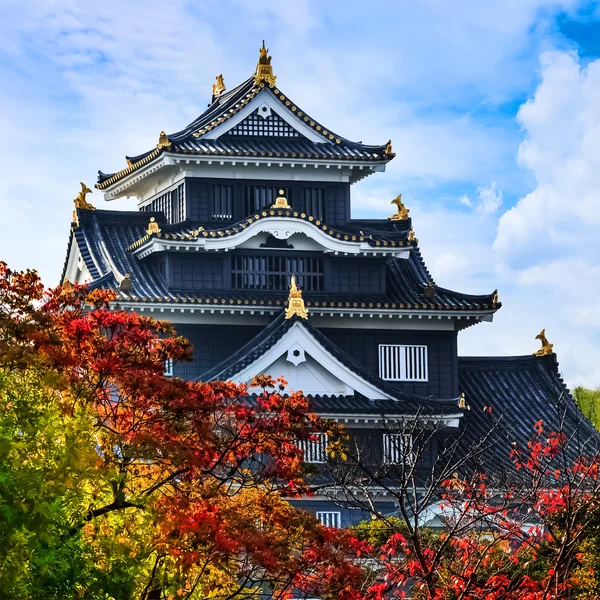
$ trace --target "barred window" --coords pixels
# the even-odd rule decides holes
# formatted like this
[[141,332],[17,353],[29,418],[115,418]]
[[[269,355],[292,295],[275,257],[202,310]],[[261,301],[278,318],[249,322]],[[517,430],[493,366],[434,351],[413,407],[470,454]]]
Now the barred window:
[[247,186],[245,189],[244,206],[246,215],[249,215],[265,208],[272,206],[279,195],[279,190],[283,188],[284,194],[290,204],[292,200],[288,194],[288,188],[280,186]]
[[164,375],[167,376],[172,377],[174,373],[173,368],[173,362],[170,358],[165,361],[165,366]]
[[233,217],[233,185],[212,185],[211,208],[212,219],[217,220],[231,220]]
[[180,184],[173,193],[176,199],[176,204],[177,208],[176,215],[176,222],[181,222],[185,220],[185,208],[184,185]]
[[410,434],[396,433],[383,433],[383,462],[390,464],[396,464],[401,463],[404,457],[412,451],[412,438]]
[[315,439],[303,440],[298,440],[297,443],[298,447],[303,451],[304,461],[308,463],[324,463],[326,460],[327,438],[327,434],[323,433],[318,433],[311,436]]
[[321,522],[323,526],[330,527],[341,528],[341,512],[337,511],[316,511],[316,516]]
[[381,344],[379,347],[379,375],[382,379],[393,381],[428,381],[427,355],[427,346],[423,345],[395,345]]
[[299,257],[274,255],[266,256],[251,256],[239,255],[232,257],[232,288],[237,289],[246,289],[284,291],[289,288],[291,275],[296,275],[298,286],[305,291],[323,291],[323,257]]
[[304,188],[304,212],[309,215],[312,216],[316,219],[323,220],[324,206],[323,200],[324,190],[321,188]]
[[227,132],[226,135],[239,136],[249,136],[290,137],[300,137],[299,133],[277,114],[273,112],[268,117],[264,118],[259,114],[259,108]]

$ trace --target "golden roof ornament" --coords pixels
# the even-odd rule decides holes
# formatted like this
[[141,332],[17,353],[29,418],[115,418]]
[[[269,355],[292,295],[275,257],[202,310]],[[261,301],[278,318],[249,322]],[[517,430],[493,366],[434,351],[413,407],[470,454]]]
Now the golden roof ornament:
[[279,194],[271,208],[278,209],[290,209],[292,208],[289,204],[285,196],[284,195],[284,190],[280,188],[279,193]]
[[411,228],[411,229],[408,236],[408,241],[417,241],[415,237],[415,233],[413,228]]
[[462,392],[459,399],[458,404],[458,408],[463,409],[467,409],[466,400],[464,392]]
[[92,190],[86,186],[83,182],[80,182],[81,190],[73,201],[74,201],[75,209],[72,214],[72,222],[79,225],[79,222],[77,213],[77,209],[95,210],[95,207],[86,200],[86,196],[88,193],[92,193]]
[[159,226],[154,217],[151,217],[150,220],[146,233],[147,233],[147,235],[157,234],[161,232],[161,230]]
[[492,301],[493,306],[495,306],[499,303],[499,299],[498,290],[496,289],[493,294]]
[[95,207],[86,200],[86,196],[88,193],[92,193],[92,190],[86,186],[83,182],[80,182],[81,189],[80,191],[74,200],[75,208],[80,209],[95,210]]
[[550,344],[546,337],[544,328],[535,338],[541,341],[542,347],[538,351],[534,352],[534,356],[544,356],[549,355],[553,353],[553,344]]
[[295,275],[291,275],[290,290],[288,300],[288,305],[285,311],[285,319],[289,319],[296,314],[299,318],[308,319],[308,312],[305,306],[301,290],[297,288]]
[[65,277],[61,286],[61,290],[60,295],[62,296],[70,294],[74,293],[74,289],[75,289],[73,285],[67,277]]
[[386,155],[390,155],[393,154],[392,143],[391,139],[389,139],[387,143],[384,151]]
[[276,76],[273,75],[273,70],[271,64],[271,56],[268,56],[268,50],[265,46],[264,39],[262,46],[259,50],[259,59],[254,77],[254,83],[257,85],[263,82],[267,83],[272,89],[275,85],[276,81]]
[[398,207],[396,213],[389,217],[390,220],[395,221],[405,220],[409,218],[408,216],[410,211],[406,207],[402,201],[402,194],[400,194],[390,202]]
[[220,74],[216,76],[216,82],[212,86],[212,93],[213,97],[220,96],[226,89],[224,82],[223,76],[224,75]]
[[171,143],[164,131],[161,131],[159,136],[159,140],[157,144],[157,148],[159,149],[163,148],[167,148],[171,146]]

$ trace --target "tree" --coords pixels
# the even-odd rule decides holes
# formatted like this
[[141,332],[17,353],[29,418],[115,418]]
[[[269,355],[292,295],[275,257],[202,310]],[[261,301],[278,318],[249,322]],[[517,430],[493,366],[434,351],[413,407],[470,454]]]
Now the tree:
[[[509,461],[503,465],[494,454],[499,437],[503,436],[500,419],[494,419],[491,411],[489,434],[466,445],[469,436],[466,429],[446,439],[436,458],[429,461],[431,441],[442,433],[439,420],[423,412],[402,423],[384,422],[385,434],[396,436],[397,449],[394,461],[369,460],[369,451],[359,439],[348,439],[344,460],[330,461],[329,472],[335,491],[331,498],[343,505],[371,512],[373,519],[354,528],[357,560],[365,566],[365,576],[371,583],[364,597],[376,599],[398,597],[433,599],[524,599],[529,600],[600,597],[600,589],[596,571],[599,556],[592,549],[597,541],[600,500],[600,450],[597,437],[577,428],[569,429],[563,414],[556,421],[565,424],[564,430],[546,430],[541,420],[536,426],[526,447],[513,445]],[[382,493],[395,501],[397,512],[392,516],[378,514],[374,495]]]
[[593,390],[580,386],[574,387],[573,394],[574,398],[583,414],[594,424],[597,429],[600,429],[600,389]]
[[280,395],[283,382],[266,377],[256,379],[252,397],[247,386],[224,382],[195,383],[164,376],[165,360],[186,360],[191,347],[165,323],[113,309],[113,294],[76,287],[44,291],[34,273],[14,273],[0,264],[0,321],[3,349],[0,359],[0,390],[3,406],[0,434],[0,472],[4,484],[0,499],[4,543],[0,547],[5,598],[136,598],[250,598],[267,589],[280,598],[302,585],[318,591],[317,580],[333,589],[336,580],[317,577],[323,560],[332,573],[338,551],[335,538],[310,515],[293,509],[283,498],[305,491],[303,458],[296,442],[329,428],[309,412],[307,400],[300,394]]

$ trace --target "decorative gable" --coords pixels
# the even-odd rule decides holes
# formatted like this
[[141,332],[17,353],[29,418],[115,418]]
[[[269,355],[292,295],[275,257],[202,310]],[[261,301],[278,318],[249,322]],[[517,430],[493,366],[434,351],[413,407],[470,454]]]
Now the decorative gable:
[[300,133],[284,120],[276,113],[272,111],[268,105],[265,103],[226,133],[230,136],[261,137],[273,137],[296,138],[301,137]]
[[371,400],[380,399],[392,399],[390,395],[351,370],[318,341],[301,322],[297,321],[283,335],[278,341],[253,361],[234,374],[228,374],[227,378],[240,383],[249,383],[257,373],[270,375],[274,377],[285,376],[290,390],[300,390],[305,394],[315,396],[360,394]]

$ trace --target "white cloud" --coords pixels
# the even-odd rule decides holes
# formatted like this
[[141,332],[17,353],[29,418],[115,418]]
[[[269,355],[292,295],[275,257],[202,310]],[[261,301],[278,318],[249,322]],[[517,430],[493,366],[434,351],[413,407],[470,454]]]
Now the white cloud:
[[[72,204],[80,179],[92,184],[98,168],[115,171],[124,165],[123,154],[141,153],[155,144],[159,130],[176,131],[204,110],[215,74],[223,72],[229,88],[245,79],[253,70],[260,42],[265,37],[281,87],[301,106],[341,134],[373,144],[392,138],[397,156],[384,175],[373,176],[353,188],[355,216],[384,217],[391,213],[390,199],[403,192],[431,272],[441,285],[475,293],[489,292],[498,286],[504,305],[494,324],[471,328],[461,334],[461,351],[495,354],[532,352],[534,334],[546,325],[572,381],[600,384],[597,325],[599,291],[591,282],[598,274],[592,257],[600,255],[597,238],[600,140],[598,62],[582,69],[573,55],[544,54],[540,83],[534,98],[519,111],[522,134],[512,116],[495,109],[530,91],[539,54],[555,42],[551,21],[560,10],[576,10],[578,0],[529,0],[378,2],[364,10],[364,2],[247,2],[227,0],[217,3],[147,0],[91,2],[87,0],[30,1],[3,5],[4,36],[0,37],[0,125],[7,143],[0,167],[0,256],[16,267],[36,266],[48,283],[56,283],[61,270]],[[496,237],[498,213],[531,172],[536,188],[502,216]],[[97,191],[91,200],[99,208],[132,208],[133,202],[103,203]],[[523,170],[515,170],[514,159],[524,134],[518,156]],[[460,197],[462,189],[477,190]]]

